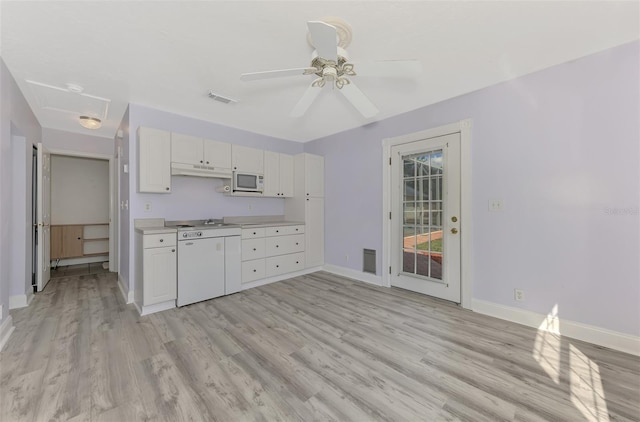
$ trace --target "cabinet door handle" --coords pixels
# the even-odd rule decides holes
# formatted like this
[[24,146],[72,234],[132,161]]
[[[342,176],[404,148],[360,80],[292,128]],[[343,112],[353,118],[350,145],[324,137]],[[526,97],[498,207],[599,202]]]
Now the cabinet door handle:
[[279,268],[279,265],[276,265],[276,268]]
[[254,274],[256,272],[258,271],[255,269],[253,269]]
[[210,164],[210,162],[208,161],[206,161],[206,164]]
[[175,252],[175,249],[172,249],[172,252]]
[[256,248],[253,248],[253,251],[256,251]]
[[200,160],[200,163],[203,163],[203,160]]
[[276,248],[280,247],[278,246],[280,245],[276,245]]
[[171,189],[168,187],[165,188],[167,192],[168,191]]
[[81,237],[78,237],[77,240],[81,240]]
[[296,261],[296,264],[299,264],[299,261]]
[[296,245],[299,245],[298,241],[297,243],[296,241]]

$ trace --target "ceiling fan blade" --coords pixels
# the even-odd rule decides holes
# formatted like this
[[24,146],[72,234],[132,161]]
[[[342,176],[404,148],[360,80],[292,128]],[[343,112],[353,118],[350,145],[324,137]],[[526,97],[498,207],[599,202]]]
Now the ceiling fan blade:
[[247,73],[241,74],[240,79],[244,81],[249,81],[275,78],[293,76],[315,73],[319,70],[311,66],[306,68],[297,68],[277,70],[259,72]]
[[309,21],[308,24],[309,32],[311,36],[312,42],[319,56],[320,57],[329,60],[337,61],[337,35],[335,27],[320,21]]
[[418,77],[422,72],[422,63],[417,60],[390,60],[386,61],[374,61],[353,63],[356,75],[361,76],[403,78]]
[[299,101],[294,107],[290,113],[290,117],[300,117],[304,115],[310,106],[315,100],[321,91],[322,87],[310,85],[304,93],[302,97]]
[[379,111],[377,108],[353,82],[349,82],[351,83],[345,85],[340,89],[338,89],[347,99],[365,118],[369,118],[375,116]]

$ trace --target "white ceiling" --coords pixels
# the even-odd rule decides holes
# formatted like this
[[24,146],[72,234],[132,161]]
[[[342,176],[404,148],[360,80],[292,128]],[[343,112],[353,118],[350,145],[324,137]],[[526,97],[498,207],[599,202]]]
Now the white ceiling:
[[[25,2],[1,1],[1,55],[43,127],[113,137],[128,103],[134,103],[275,137],[297,141],[307,141],[389,117],[544,68],[638,39],[640,33],[638,1],[563,1],[492,1],[427,1],[192,1],[68,1]],[[302,76],[251,82],[239,81],[240,73],[305,66],[309,65],[311,50],[306,40],[306,21],[333,15],[345,19],[353,27],[353,39],[348,51],[353,60],[420,59],[425,73],[414,81],[357,77],[352,79],[382,111],[375,119],[365,120],[342,97],[326,87],[304,117],[296,119],[287,116],[314,76]],[[110,100],[104,128],[92,132],[77,125],[77,114],[61,111],[54,106],[44,107],[28,80],[65,89],[68,82],[83,86],[85,94]],[[227,105],[207,98],[208,89],[240,101]]]

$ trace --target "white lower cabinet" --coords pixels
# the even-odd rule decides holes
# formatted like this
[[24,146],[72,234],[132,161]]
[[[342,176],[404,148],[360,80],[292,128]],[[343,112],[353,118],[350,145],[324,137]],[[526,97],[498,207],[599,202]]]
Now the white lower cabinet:
[[242,283],[248,283],[265,278],[303,270],[305,266],[305,256],[304,252],[305,242],[304,225],[290,225],[286,226],[273,226],[258,228],[245,228],[242,232]]
[[143,315],[175,307],[175,301],[177,297],[177,241],[175,233],[167,234],[146,234],[136,233],[136,285],[134,298],[135,304],[139,311]]

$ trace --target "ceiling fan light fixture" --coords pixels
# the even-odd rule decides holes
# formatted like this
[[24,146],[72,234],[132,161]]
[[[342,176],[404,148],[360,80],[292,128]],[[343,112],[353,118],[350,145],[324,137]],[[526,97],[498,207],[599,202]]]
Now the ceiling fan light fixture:
[[81,126],[88,129],[95,130],[100,128],[102,124],[101,120],[98,118],[84,115],[79,117],[79,122]]

